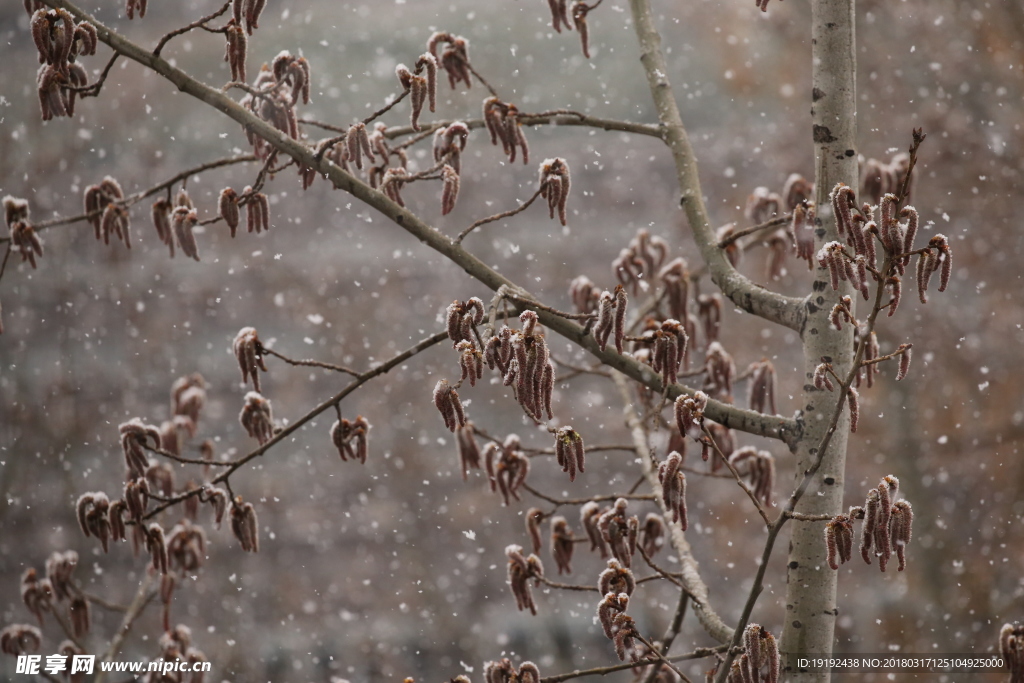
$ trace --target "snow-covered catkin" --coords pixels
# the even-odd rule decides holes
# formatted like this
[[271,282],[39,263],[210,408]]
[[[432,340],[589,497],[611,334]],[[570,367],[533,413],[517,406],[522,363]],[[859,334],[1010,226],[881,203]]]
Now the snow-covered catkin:
[[218,203],[219,214],[229,228],[231,237],[234,238],[239,224],[240,218],[238,199],[238,194],[232,188],[228,187],[220,192]]
[[243,384],[251,379],[256,392],[261,391],[260,380],[257,370],[267,371],[264,359],[264,350],[255,328],[251,327],[243,327],[237,333],[232,346],[233,351],[241,371]]
[[541,509],[534,507],[528,510],[525,514],[525,525],[531,541],[533,553],[539,553],[543,544],[540,529],[540,525],[543,521],[545,516]]
[[473,423],[468,421],[456,430],[457,448],[464,481],[468,478],[469,469],[473,468],[477,469],[481,469],[481,454],[475,438],[475,432]]
[[614,299],[611,293],[603,291],[598,303],[598,317],[593,329],[593,335],[599,347],[603,352],[606,348],[608,340],[614,325]]
[[895,550],[898,560],[898,571],[904,571],[906,564],[905,547],[911,541],[913,515],[912,508],[909,502],[902,500],[894,505],[891,512],[889,532],[891,544]]
[[913,344],[909,343],[904,343],[897,349],[897,353],[899,353],[898,369],[896,377],[897,382],[903,379],[907,376],[910,366],[912,355],[912,350]]
[[452,211],[456,204],[460,187],[460,178],[451,165],[445,164],[441,171],[443,184],[442,191],[442,215],[446,215]]
[[580,36],[583,54],[585,58],[590,59],[589,42],[589,29],[587,21],[587,14],[593,8],[581,0],[577,0],[572,7],[572,14],[574,25]]
[[590,551],[598,550],[601,558],[607,558],[608,554],[605,542],[598,526],[599,520],[604,512],[599,503],[591,501],[583,505],[580,510],[580,519],[581,525],[584,529],[591,544]]
[[850,414],[850,429],[851,433],[855,433],[857,430],[859,422],[860,409],[859,400],[859,393],[856,388],[851,386],[848,390],[848,395]]
[[551,553],[556,563],[559,574],[571,574],[571,563],[575,542],[575,537],[564,516],[556,516],[551,519]]
[[816,388],[820,390],[834,391],[834,386],[830,378],[831,365],[828,363],[822,363],[815,367],[813,378],[813,383]]
[[433,394],[433,402],[441,414],[449,431],[454,432],[456,427],[464,425],[466,420],[462,404],[457,392],[445,379],[440,379],[436,385]]
[[231,515],[231,523],[232,533],[239,542],[243,551],[256,553],[259,549],[258,522],[255,510],[251,503],[244,503],[240,495],[232,502]]
[[239,416],[239,421],[250,437],[255,438],[262,447],[273,438],[274,431],[271,402],[253,390],[246,394],[243,406]]
[[585,472],[585,453],[582,437],[570,426],[566,426],[557,430],[555,434],[555,443],[556,459],[563,472],[568,472],[570,476],[570,481],[574,481],[576,472]]
[[615,289],[614,339],[616,350],[620,355],[623,351],[623,342],[625,335],[625,325],[627,302],[628,302],[625,290],[620,283]]

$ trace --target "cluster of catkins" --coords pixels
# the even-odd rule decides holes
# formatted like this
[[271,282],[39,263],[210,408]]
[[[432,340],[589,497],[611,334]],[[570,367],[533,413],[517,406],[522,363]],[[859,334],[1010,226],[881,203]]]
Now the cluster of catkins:
[[[540,673],[538,668],[532,661],[523,662],[517,670],[507,657],[500,660],[485,663],[483,672],[485,683],[540,683]],[[453,683],[469,683],[468,677],[460,676],[453,680]]]
[[[29,221],[29,204],[26,200],[6,195],[3,200],[5,220],[10,232],[11,250],[20,254],[23,262],[29,262],[32,268],[36,268],[36,258],[42,256],[43,252],[42,243]],[[2,333],[2,324],[0,324],[0,333]]]
[[781,664],[777,641],[773,635],[758,624],[752,623],[745,628],[743,635],[743,652],[734,660],[725,683],[778,683]]
[[550,357],[543,331],[539,328],[537,312],[526,310],[519,316],[523,329],[516,331],[506,326],[487,340],[482,353],[483,361],[489,369],[498,371],[502,374],[504,386],[513,386],[515,398],[530,417],[539,422],[546,417],[552,419],[552,399],[556,376],[555,366]]
[[218,212],[229,228],[233,239],[240,223],[240,207],[243,203],[246,208],[246,224],[247,232],[259,234],[270,229],[269,206],[269,199],[265,193],[255,191],[252,186],[246,186],[241,195],[229,187],[222,190],[218,200]]
[[514,500],[520,500],[518,491],[523,485],[529,473],[530,465],[529,459],[521,450],[521,442],[517,435],[509,434],[501,445],[490,441],[484,448],[483,457],[490,486],[492,492],[499,491],[503,498],[503,504],[507,506]]
[[[240,102],[242,106],[286,135],[294,139],[299,139],[298,121],[295,108],[300,101],[307,105],[309,101],[310,67],[305,57],[296,57],[287,51],[281,51],[273,61],[273,65],[263,64],[250,89]],[[247,126],[244,133],[258,158],[265,161],[275,153],[275,148]],[[229,32],[228,56],[234,73],[237,69],[233,61]]]
[[881,244],[886,257],[892,264],[893,274],[883,273],[884,284],[891,292],[887,315],[894,315],[901,300],[902,278],[914,252],[919,255],[916,276],[917,291],[922,304],[927,302],[927,289],[932,276],[937,270],[940,274],[939,292],[944,291],[951,277],[952,255],[947,237],[940,234],[934,235],[923,249],[915,251],[914,246],[919,220],[917,211],[911,206],[904,207],[897,212],[899,197],[892,193],[883,194],[877,206],[865,204],[858,210],[853,190],[840,182],[832,192],[831,199],[839,233],[856,254],[850,256],[841,242],[828,242],[819,251],[817,257],[820,266],[829,269],[833,289],[838,289],[840,281],[849,280],[867,300],[869,295],[867,281],[869,272],[873,278],[876,258],[875,239]]
[[1001,628],[999,640],[999,651],[1010,674],[1008,683],[1024,683],[1024,627],[1019,623],[1011,624],[1007,623]]
[[70,550],[65,552],[53,552],[47,560],[45,566],[46,574],[45,578],[40,578],[35,568],[29,568],[23,573],[21,581],[21,594],[23,603],[36,618],[41,627],[44,622],[44,615],[49,611],[59,618],[56,606],[67,603],[67,618],[75,638],[82,638],[88,633],[91,623],[89,601],[72,577],[79,560],[78,554]]
[[530,588],[529,581],[533,579],[535,585],[539,585],[544,576],[543,568],[540,558],[535,554],[531,554],[528,558],[523,556],[523,547],[514,544],[508,546],[505,551],[508,558],[508,583],[517,603],[518,610],[529,609],[534,616],[537,612],[536,607]]
[[[200,650],[192,646],[192,630],[186,626],[178,624],[172,630],[169,623],[164,623],[165,632],[158,641],[161,655],[154,661],[173,662],[186,662],[189,669],[197,664],[208,661],[206,655]],[[191,672],[191,678],[180,678],[181,683],[204,683],[205,675],[200,672]],[[154,682],[161,679],[153,678]]]
[[436,112],[437,84],[437,77],[438,63],[435,55],[428,52],[419,57],[412,71],[404,64],[399,64],[396,68],[396,74],[404,90],[409,93],[411,101],[411,126],[415,132],[420,130],[419,119],[425,104],[429,104],[429,112]]
[[740,476],[747,479],[756,498],[763,501],[765,505],[771,505],[775,478],[775,457],[768,451],[758,450],[750,445],[733,451],[727,458]]
[[233,342],[233,351],[241,371],[243,384],[251,378],[255,391],[248,392],[245,396],[242,410],[239,417],[240,422],[250,437],[256,438],[262,447],[274,437],[274,426],[270,401],[263,397],[260,391],[259,369],[266,372],[267,368],[264,361],[265,352],[256,330],[251,327],[244,327],[237,334]]
[[93,228],[97,240],[103,239],[104,244],[109,244],[110,236],[115,235],[130,249],[130,222],[128,206],[125,202],[125,195],[117,180],[107,175],[100,183],[87,186],[84,191],[84,209]]
[[[39,56],[40,68],[37,75],[37,87],[43,121],[47,121],[55,117],[73,116],[76,96],[87,84],[89,76],[77,58],[82,55],[94,55],[98,42],[96,29],[91,23],[83,21],[76,24],[71,14],[63,9],[51,9],[39,8],[31,15],[31,31]],[[32,5],[26,4],[26,9],[31,10]]]
[[627,653],[633,662],[639,661],[640,655],[635,646],[635,641],[640,635],[633,618],[626,614],[630,599],[629,593],[609,590],[598,604],[598,619],[606,636],[613,641],[617,657],[621,660],[625,660]]
[[631,241],[627,247],[621,250],[617,258],[613,260],[611,266],[614,273],[621,284],[631,289],[632,293],[636,295],[640,289],[646,290],[648,286],[647,281],[659,272],[668,255],[668,244],[660,236],[652,236],[648,230],[642,228]]
[[[589,27],[587,21],[587,14],[600,4],[600,0],[591,5],[586,4],[583,0],[573,0],[570,11],[569,0],[548,0],[549,7],[552,15],[552,26],[556,32],[561,33],[563,25],[568,31],[575,27],[580,36],[583,54],[588,59],[590,58],[589,43]],[[572,23],[570,23],[570,12],[571,10]]]
[[499,98],[493,96],[484,100],[482,109],[484,121],[487,129],[491,136],[492,145],[497,145],[500,140],[504,152],[509,158],[509,164],[516,160],[517,150],[521,150],[521,157],[524,165],[529,161],[529,149],[527,141],[523,132],[519,109],[516,105],[502,102]]
[[[760,225],[780,216],[785,212],[790,212],[791,216],[788,226],[783,226],[759,238],[768,248],[768,259],[766,267],[766,275],[769,280],[777,279],[784,274],[784,265],[787,254],[791,249],[797,258],[807,260],[808,268],[812,267],[814,236],[814,209],[813,204],[814,184],[795,172],[788,177],[780,193],[772,192],[766,187],[757,187],[748,198],[744,213],[745,218],[755,225]],[[737,241],[732,241],[725,249],[727,257],[734,266],[739,266],[744,251]],[[718,230],[717,236],[720,241],[730,236],[735,228],[732,224]]]
[[331,438],[341,457],[342,461],[346,461],[350,458],[365,464],[368,450],[367,437],[370,426],[367,420],[361,415],[351,421],[344,418],[335,421],[331,428]]
[[867,564],[871,564],[872,549],[879,562],[880,570],[884,572],[894,551],[898,560],[898,571],[904,571],[906,564],[905,547],[911,541],[913,514],[911,504],[904,500],[897,500],[899,482],[896,477],[889,475],[882,479],[877,487],[869,490],[864,507],[851,507],[848,513],[838,515],[827,523],[825,531],[828,564],[833,569],[838,569],[839,565],[851,560],[853,543],[853,521],[859,519],[863,520],[860,549],[861,555]]

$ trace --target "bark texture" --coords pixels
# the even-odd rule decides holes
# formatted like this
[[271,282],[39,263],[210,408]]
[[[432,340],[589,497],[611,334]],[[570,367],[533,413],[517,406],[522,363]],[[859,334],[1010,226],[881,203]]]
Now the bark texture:
[[[828,195],[838,182],[857,188],[856,117],[855,0],[812,0],[812,58],[813,62],[812,133],[816,156],[816,198],[817,210],[816,248],[838,237]],[[790,655],[782,661],[787,680],[804,683],[829,681],[829,673],[799,672],[794,665],[797,654],[828,654],[832,651],[837,610],[836,601],[837,572],[830,569],[825,561],[824,523],[794,521],[792,527],[787,576],[787,596],[781,651]],[[797,484],[818,456],[817,448],[829,427],[831,414],[839,397],[830,392],[816,390],[811,382],[815,367],[826,358],[841,377],[849,371],[854,353],[851,325],[838,332],[828,322],[829,311],[842,295],[853,293],[846,281],[837,293],[831,289],[827,269],[817,268],[812,292],[805,301],[806,315],[802,332],[805,380],[802,396],[802,435],[795,448]],[[849,411],[844,409],[824,459],[795,511],[810,515],[835,515],[842,512],[845,464],[849,429]]]

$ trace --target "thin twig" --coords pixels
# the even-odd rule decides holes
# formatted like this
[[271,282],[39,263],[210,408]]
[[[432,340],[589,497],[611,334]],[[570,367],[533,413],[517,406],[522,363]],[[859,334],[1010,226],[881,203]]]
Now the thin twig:
[[655,500],[656,496],[649,494],[614,494],[594,496],[586,498],[570,499],[558,499],[539,492],[528,484],[524,483],[522,487],[534,496],[552,504],[556,507],[574,505],[583,505],[590,502],[610,502],[622,498],[629,500]]
[[[146,571],[135,596],[125,613],[121,624],[112,639],[106,651],[101,658],[101,662],[110,662],[120,649],[121,645],[131,629],[135,621],[142,613],[153,598],[157,595],[158,591],[149,589],[154,578]],[[102,683],[105,679],[105,673],[101,666],[95,682]]]
[[81,98],[89,97],[97,97],[100,93],[103,86],[113,66],[120,55],[120,53],[115,50],[102,71],[98,79],[94,83],[76,87],[68,87],[68,90],[77,92]]
[[763,230],[784,225],[792,219],[792,213],[786,213],[754,226],[748,227],[730,234],[718,242],[718,247],[723,249],[745,236]]
[[358,377],[359,373],[356,371],[346,367],[320,361],[312,360],[295,360],[287,357],[280,353],[266,347],[262,347],[263,353],[276,357],[290,365],[299,366],[316,367],[343,373]]
[[[122,206],[129,207],[148,197],[165,190],[176,184],[194,175],[217,168],[232,165],[257,161],[256,155],[244,155],[221,159],[206,163],[179,173],[169,179],[142,191],[130,195],[122,200],[114,202]],[[98,211],[69,217],[52,219],[32,224],[33,229],[37,231],[54,227],[74,224],[94,218],[100,215],[103,211]],[[11,237],[0,238],[0,243],[9,242]]]
[[771,527],[771,522],[761,503],[757,498],[752,489],[743,480],[733,464],[720,448],[706,425],[702,423],[701,426],[704,436],[710,443],[717,456],[720,458],[729,470],[739,487],[744,491],[755,506],[767,527]]
[[[539,683],[562,683],[563,681],[590,676],[604,676],[608,674],[644,665],[657,663],[658,659],[642,659],[638,662],[630,662],[603,667],[599,667],[583,670],[576,670],[562,674],[541,678]],[[707,658],[725,650],[726,646],[722,645],[712,648],[698,648],[691,652],[674,656],[666,657],[669,661],[676,662]]]
[[191,31],[196,28],[205,27],[205,24],[220,16],[226,12],[232,4],[232,0],[227,0],[220,9],[215,12],[185,26],[170,32],[162,37],[153,51],[154,56],[159,57],[162,50],[169,41],[178,36]]
[[541,187],[525,202],[515,209],[504,212],[478,220],[460,233],[454,242],[460,245],[464,238],[478,227],[502,219],[511,217],[526,210],[542,193],[544,187]]
[[[676,637],[680,631],[685,614],[689,596],[685,590],[680,590],[680,595],[676,610],[670,623],[662,639],[660,650],[662,656],[667,655]],[[659,667],[654,666],[651,670],[644,678],[641,683],[652,683],[657,677]]]
[[[385,373],[426,349],[448,338],[447,332],[441,332],[424,339],[408,349],[372,369],[357,376],[337,394],[323,402],[275,434],[269,441],[242,457],[226,464],[228,469],[210,481],[211,486],[226,482],[233,473],[252,460],[262,455],[322,413],[338,404],[346,397],[368,381]],[[169,499],[149,512],[144,519],[149,519],[166,509],[202,492],[204,488],[200,487],[180,494]]]

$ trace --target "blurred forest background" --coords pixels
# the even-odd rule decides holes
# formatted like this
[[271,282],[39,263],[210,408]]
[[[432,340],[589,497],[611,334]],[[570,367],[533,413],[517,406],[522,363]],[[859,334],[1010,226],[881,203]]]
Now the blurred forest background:
[[[883,474],[896,474],[917,515],[907,572],[882,574],[858,561],[841,567],[837,652],[983,653],[993,651],[1001,624],[1024,618],[1024,396],[1019,375],[1024,349],[1022,285],[1024,166],[1024,4],[864,0],[858,6],[859,153],[885,160],[908,147],[913,126],[926,130],[914,198],[926,235],[945,232],[956,249],[952,284],[923,307],[909,291],[900,315],[879,329],[884,352],[912,340],[915,359],[908,382],[893,383],[894,367],[863,398],[861,430],[851,438],[846,504],[856,504]],[[229,346],[239,327],[254,325],[267,345],[289,355],[367,368],[439,330],[447,303],[491,293],[388,221],[319,181],[305,193],[292,168],[270,182],[272,230],[231,240],[220,223],[198,236],[202,262],[166,257],[142,202],[133,212],[133,249],[96,242],[87,223],[44,231],[46,252],[37,271],[12,261],[0,285],[5,331],[0,341],[0,598],[3,624],[32,621],[18,595],[19,576],[57,550],[76,549],[82,558],[76,575],[93,593],[128,603],[146,566],[123,544],[106,555],[77,529],[72,503],[84,491],[120,492],[124,473],[116,425],[134,416],[156,424],[168,417],[168,388],[178,376],[199,371],[210,385],[198,437],[215,439],[218,457],[235,457],[255,447],[237,422],[244,390]],[[262,530],[260,554],[245,555],[227,529],[213,532],[207,509],[200,516],[211,538],[208,563],[175,597],[171,621],[187,624],[214,666],[213,681],[445,680],[503,655],[536,661],[544,674],[615,663],[613,649],[595,622],[592,594],[540,592],[538,617],[517,612],[505,582],[505,545],[527,543],[522,514],[536,499],[504,507],[478,471],[463,483],[453,440],[429,401],[436,379],[457,373],[454,353],[442,343],[344,400],[343,413],[365,415],[373,425],[367,464],[342,463],[330,442],[328,413],[231,479],[235,491],[257,504]],[[590,15],[592,60],[583,59],[576,33],[554,35],[543,0],[398,0],[269,2],[249,52],[249,74],[285,48],[310,59],[315,88],[305,116],[346,126],[398,91],[394,65],[414,62],[434,29],[467,36],[474,67],[525,112],[569,108],[608,118],[656,122],[625,0],[607,0]],[[568,309],[568,282],[580,273],[609,289],[615,282],[609,263],[641,227],[663,237],[695,267],[699,260],[681,217],[671,158],[654,138],[546,125],[529,131],[532,163],[509,166],[480,130],[471,134],[456,212],[440,218],[436,186],[413,186],[404,195],[410,206],[448,235],[530,196],[536,186],[536,160],[563,155],[574,170],[568,230],[537,208],[471,236],[466,247],[553,306]],[[806,0],[772,3],[766,15],[745,0],[656,0],[655,7],[712,216],[718,224],[740,221],[747,195],[759,184],[778,191],[790,172],[814,176],[810,128],[810,7]],[[111,174],[131,193],[205,161],[249,151],[240,127],[132,62],[119,61],[99,98],[81,101],[74,118],[41,123],[35,91],[36,55],[20,1],[0,4],[0,193],[28,198],[34,220],[81,213],[83,188]],[[749,503],[730,481],[690,478],[691,542],[719,614],[734,623],[748,592],[765,533]],[[779,370],[779,412],[792,416],[800,383],[797,336],[727,307],[722,340],[741,368],[768,356]],[[556,388],[556,413],[593,444],[629,443],[617,393],[610,383],[581,378]],[[548,495],[593,495],[627,490],[640,473],[629,453],[591,454],[586,472],[571,487],[552,461],[535,460],[530,482]],[[348,381],[324,371],[289,367],[272,358],[262,384],[279,421],[300,416]],[[146,18],[128,23],[120,0],[89,0],[83,8],[144,45],[214,9],[215,0],[152,1]],[[550,447],[550,435],[529,426],[503,386],[486,385],[464,393],[472,420],[490,434],[518,433],[528,447]],[[163,54],[215,87],[230,80],[221,37],[194,32],[173,42]],[[220,189],[249,185],[259,168],[251,165],[204,174],[188,186],[203,218],[214,214]],[[753,619],[779,634],[785,593],[785,545],[776,554]],[[669,586],[640,591],[631,609],[643,633],[662,633],[676,600]],[[750,250],[742,269],[757,281],[802,296],[810,279],[797,261],[778,282],[765,282],[765,250]],[[152,607],[126,642],[123,659],[156,655],[160,610]],[[479,117],[482,88],[441,93],[437,118]],[[781,469],[775,496],[789,493],[793,460],[783,446],[739,435],[739,443],[772,448]],[[96,609],[90,646],[101,652],[121,616]],[[579,547],[571,582],[591,584],[604,563]],[[713,644],[689,615],[675,652]],[[552,335],[554,354],[590,362]],[[405,104],[384,118],[392,126],[408,123]],[[100,69],[110,52],[103,46],[85,65]],[[45,654],[62,638],[50,625]],[[698,677],[706,663],[683,669]],[[427,166],[425,147],[412,158]]]

